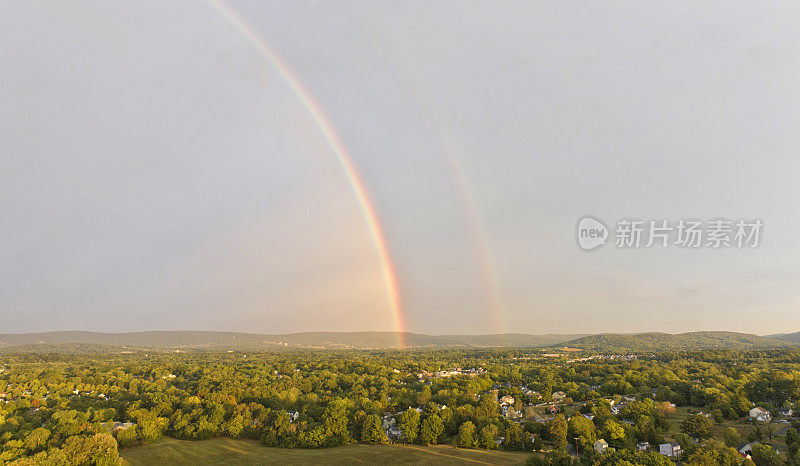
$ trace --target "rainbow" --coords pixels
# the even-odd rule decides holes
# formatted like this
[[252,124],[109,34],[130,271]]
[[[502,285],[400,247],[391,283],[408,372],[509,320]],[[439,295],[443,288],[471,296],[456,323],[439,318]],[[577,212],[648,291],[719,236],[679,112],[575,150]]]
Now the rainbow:
[[395,329],[400,347],[405,347],[405,324],[402,303],[396,271],[387,243],[386,237],[365,185],[345,146],[340,139],[320,106],[290,68],[270,46],[264,37],[231,6],[221,0],[207,0],[208,4],[216,10],[242,34],[266,60],[270,62],[290,87],[313,120],[332,150],[346,176],[356,198],[370,234],[373,243],[379,258]]
[[[409,84],[419,103],[426,111],[436,133],[443,157],[451,178],[469,230],[469,234],[478,262],[488,313],[494,334],[503,334],[506,330],[502,301],[495,255],[490,245],[489,237],[479,214],[470,184],[460,163],[450,131],[439,106],[432,97],[425,78],[401,50],[391,47],[390,43],[380,40],[384,36],[380,32],[391,30],[387,27],[372,32],[371,36],[382,43],[383,51],[390,57]],[[371,18],[380,20],[380,11],[372,11]],[[361,22],[362,27],[367,27],[376,21]],[[369,7],[368,2],[363,5]]]
[[[419,103],[426,111],[435,131],[451,178],[466,221],[480,271],[483,291],[486,297],[486,303],[492,331],[497,334],[502,334],[507,328],[504,321],[504,306],[500,291],[500,279],[496,265],[496,258],[483,222],[480,217],[470,184],[460,163],[450,130],[442,115],[442,111],[431,95],[425,76],[419,72],[419,68],[413,64],[402,50],[391,46],[391,43],[381,39],[391,27],[381,27],[379,23],[378,31],[372,30],[370,36],[373,40],[379,41],[385,54],[389,56],[409,84]],[[371,21],[360,21],[360,26],[366,28],[380,22],[382,14],[377,10],[370,10]],[[364,1],[363,6],[368,8],[371,4]]]
[[461,199],[461,205],[464,211],[479,264],[485,293],[488,301],[489,315],[492,321],[492,331],[496,334],[503,334],[506,330],[503,315],[503,308],[500,297],[495,256],[489,244],[486,231],[480,219],[475,202],[463,171],[458,163],[451,145],[447,141],[442,124],[438,123],[440,138],[445,157],[451,176],[455,181],[457,193]]

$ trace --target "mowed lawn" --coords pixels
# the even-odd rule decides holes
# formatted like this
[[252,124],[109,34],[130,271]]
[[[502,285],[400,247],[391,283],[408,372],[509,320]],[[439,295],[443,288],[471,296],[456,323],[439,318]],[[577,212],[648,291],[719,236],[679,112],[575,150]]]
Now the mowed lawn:
[[327,449],[294,449],[268,448],[256,441],[218,438],[204,441],[190,441],[167,439],[148,445],[120,451],[126,465],[189,465],[218,464],[225,465],[352,464],[420,464],[443,465],[466,464],[502,465],[522,465],[529,458],[529,453],[459,449],[444,445],[426,447],[413,445],[363,445],[359,444]]
[[[724,431],[729,427],[735,427],[743,437],[744,441],[753,429],[753,425],[737,421],[726,420],[721,424],[716,424],[712,419],[712,427],[711,431],[712,437],[723,442],[724,438]],[[690,411],[698,412],[703,408],[687,406],[689,407],[681,407],[677,408],[675,413],[668,417],[667,421],[670,425],[670,433],[667,437],[672,437],[681,431],[681,423],[690,417]],[[773,425],[774,430],[781,426]]]

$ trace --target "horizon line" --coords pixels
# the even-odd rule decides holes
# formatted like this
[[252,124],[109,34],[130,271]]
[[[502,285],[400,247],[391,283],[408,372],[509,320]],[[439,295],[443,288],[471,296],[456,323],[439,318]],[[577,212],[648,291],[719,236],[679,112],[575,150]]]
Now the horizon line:
[[274,333],[251,332],[231,330],[195,330],[179,329],[112,331],[82,330],[73,329],[69,330],[52,330],[17,332],[2,332],[0,335],[20,335],[66,333],[126,334],[147,333],[207,333],[253,335],[276,336],[322,333],[341,334],[390,334],[417,335],[438,337],[457,336],[495,336],[514,335],[541,336],[554,335],[558,336],[575,335],[589,336],[606,335],[633,335],[654,334],[677,335],[691,333],[718,332],[760,336],[761,337],[788,335],[794,333],[800,333],[800,330],[793,332],[792,331],[775,333],[756,333],[722,329],[712,330],[706,329],[674,332],[658,331],[645,331],[613,332],[605,331],[565,333],[549,332],[541,333],[519,332],[485,333],[432,333],[405,331],[381,330],[335,331],[324,330],[320,331],[301,331]]

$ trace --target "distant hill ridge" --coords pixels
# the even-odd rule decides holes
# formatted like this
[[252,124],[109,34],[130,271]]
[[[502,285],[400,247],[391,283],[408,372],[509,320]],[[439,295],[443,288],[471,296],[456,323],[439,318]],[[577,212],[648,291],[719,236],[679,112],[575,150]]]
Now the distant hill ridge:
[[793,333],[780,334],[772,335],[768,335],[767,338],[794,343],[800,344],[800,332]]
[[675,351],[687,349],[723,348],[741,350],[745,349],[776,348],[792,346],[791,342],[751,334],[723,331],[700,331],[676,334],[660,333],[647,333],[623,335],[619,334],[602,334],[583,337],[564,343],[565,346],[581,349],[605,351],[626,351],[639,352],[662,351]]
[[398,348],[401,335],[406,347],[415,348],[563,347],[597,351],[636,352],[674,351],[688,349],[718,348],[741,349],[778,348],[792,346],[800,341],[800,333],[763,337],[750,334],[721,331],[705,331],[676,334],[658,333],[623,334],[546,334],[540,335],[515,333],[483,335],[435,335],[389,332],[308,332],[285,334],[263,334],[204,331],[154,331],[115,333],[76,331],[16,334],[0,334],[0,348],[6,350],[40,348],[54,348],[60,345],[68,345],[72,348],[113,347],[125,347],[142,349],[219,351],[224,350],[241,350],[254,351],[280,348],[377,349]]
[[[0,334],[0,346],[79,343],[88,344],[126,346],[142,348],[208,349],[241,349],[254,350],[288,346],[299,347],[344,348],[398,348],[401,334],[394,332],[308,332],[285,334],[260,334],[229,332],[197,331],[155,331],[116,333],[73,331],[18,334]],[[402,339],[407,347],[538,347],[561,343],[581,337],[587,334],[547,335],[519,334],[515,333],[487,335],[431,335],[411,333],[402,333]]]

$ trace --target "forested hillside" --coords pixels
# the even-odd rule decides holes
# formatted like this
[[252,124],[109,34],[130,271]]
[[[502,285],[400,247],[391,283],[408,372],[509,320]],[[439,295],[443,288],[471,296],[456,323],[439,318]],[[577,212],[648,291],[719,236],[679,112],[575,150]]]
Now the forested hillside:
[[638,353],[647,352],[677,351],[690,349],[721,348],[740,350],[766,348],[777,348],[791,346],[791,343],[750,334],[717,331],[715,332],[694,332],[678,334],[656,333],[648,333],[628,335],[612,334],[593,335],[576,339],[562,344],[569,347],[589,350],[619,352],[634,352]]

